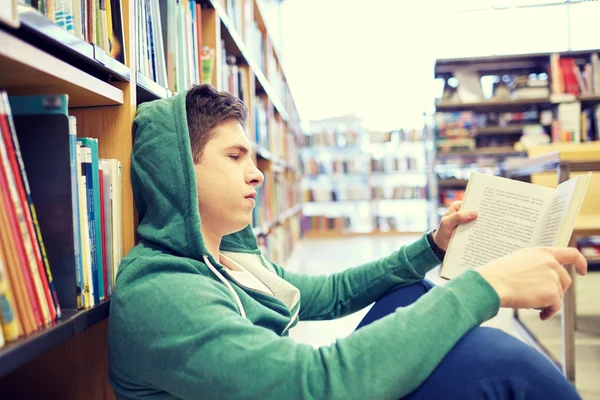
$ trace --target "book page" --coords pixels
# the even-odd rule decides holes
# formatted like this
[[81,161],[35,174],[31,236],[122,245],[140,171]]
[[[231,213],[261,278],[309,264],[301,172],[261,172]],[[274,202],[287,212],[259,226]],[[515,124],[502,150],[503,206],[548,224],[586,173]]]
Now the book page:
[[551,204],[548,215],[545,222],[540,228],[540,232],[535,243],[541,246],[554,246],[555,242],[568,210],[577,184],[577,177],[570,180],[565,182],[564,182],[557,187],[554,198]]
[[456,276],[466,269],[473,269],[519,249],[533,245],[536,234],[549,209],[554,198],[554,189],[490,175],[472,173],[463,201],[462,210],[469,211],[473,210],[478,211],[478,218],[471,223],[459,225],[451,239],[441,272],[441,277],[450,278]]

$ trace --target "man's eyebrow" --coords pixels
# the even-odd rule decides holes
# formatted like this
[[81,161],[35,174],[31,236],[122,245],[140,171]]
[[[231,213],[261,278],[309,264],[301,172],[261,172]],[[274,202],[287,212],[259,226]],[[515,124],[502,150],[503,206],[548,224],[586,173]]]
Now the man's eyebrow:
[[245,154],[250,153],[251,150],[247,147],[241,144],[237,144],[228,147],[224,150],[227,150],[236,149]]

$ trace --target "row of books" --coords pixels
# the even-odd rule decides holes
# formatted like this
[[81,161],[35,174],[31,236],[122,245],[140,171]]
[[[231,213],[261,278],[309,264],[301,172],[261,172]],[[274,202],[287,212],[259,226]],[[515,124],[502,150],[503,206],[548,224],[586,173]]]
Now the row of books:
[[334,186],[326,185],[322,185],[305,188],[303,192],[303,200],[306,202],[319,202],[352,201],[368,200],[370,197],[370,188],[363,184],[349,184],[345,185]]
[[306,158],[302,159],[302,171],[305,176],[335,175],[354,174],[364,174],[365,176],[372,172],[380,173],[381,172],[391,173],[398,172],[418,172],[422,170],[422,162],[419,158],[407,155],[403,156],[397,156],[390,154],[381,158],[372,158],[366,163],[359,159],[347,157],[330,159],[325,160],[314,157]]
[[302,173],[306,176],[313,176],[337,174],[354,174],[361,173],[366,174],[368,173],[367,166],[365,163],[353,158],[334,159],[326,160],[318,159],[315,157],[311,157],[302,159]]
[[421,157],[416,157],[411,155],[397,156],[389,154],[381,158],[371,158],[371,172],[404,172],[421,171],[423,168],[422,164],[423,160]]
[[302,216],[302,227],[304,232],[313,231],[334,231],[341,232],[350,230],[351,226],[351,220],[349,216],[341,216],[314,215],[310,216]]
[[441,189],[439,195],[440,199],[440,204],[444,206],[449,206],[452,202],[462,200],[464,196],[465,190],[463,189]]
[[376,186],[371,188],[371,199],[379,200],[392,199],[426,199],[426,191],[425,187],[401,186]]
[[136,33],[137,71],[175,93],[185,90],[195,84],[212,82],[215,60],[215,50],[202,44],[202,11],[200,3],[195,0],[136,0],[135,9]]
[[256,96],[254,103],[255,113],[254,140],[260,148],[268,150],[275,159],[282,159],[295,167],[298,163],[298,152],[296,143],[289,127],[279,116],[276,116],[273,105],[266,96]]
[[585,95],[600,94],[600,57],[598,53],[592,53],[588,61],[582,66],[577,65],[573,57],[561,57],[558,53],[553,53],[550,57],[549,73],[551,81],[551,92],[553,95],[568,94],[577,95]]
[[[302,227],[305,232],[311,231],[330,232],[344,233],[357,231],[360,229],[359,224],[364,228],[365,225],[348,215],[335,216],[321,215],[302,216]],[[369,224],[371,232],[397,232],[418,231],[422,230],[417,221],[403,219],[394,216],[378,215],[373,215]]]
[[125,59],[125,50],[123,38],[123,23],[120,0],[19,0],[21,5],[35,9],[55,24],[83,40],[93,43],[115,59],[123,63]]
[[309,202],[323,202],[350,201],[387,200],[406,199],[426,199],[426,190],[424,187],[402,186],[378,186],[370,187],[360,184],[356,185],[334,186],[335,187],[323,186],[320,187],[316,186],[304,190],[304,201]]
[[2,136],[0,142],[0,213],[2,229],[0,255],[0,297],[2,321],[6,341],[29,334],[61,317],[61,309],[77,309],[90,307],[111,296],[117,270],[122,256],[121,219],[121,167],[119,161],[99,158],[97,139],[77,137],[76,117],[68,116],[68,95],[21,96],[11,97],[1,93],[0,112]]
[[286,86],[284,77],[276,59],[273,44],[266,40],[266,37],[261,30],[254,16],[254,0],[225,0],[220,2],[226,13],[229,19],[230,24],[241,38],[252,59],[257,65],[260,70],[264,73],[279,99],[281,99],[288,110],[292,110],[291,104],[285,100],[292,98]]
[[300,202],[301,197],[301,193],[298,185],[285,177],[282,173],[273,171],[262,171],[265,178],[263,184],[256,188],[256,205],[253,211],[253,226],[259,228],[272,223],[286,211]]
[[349,131],[322,131],[316,132],[310,135],[305,135],[303,146],[308,147],[335,147],[344,148],[348,146],[354,146],[358,145],[361,138],[360,132],[351,130]]
[[259,247],[269,258],[271,260],[280,265],[284,264],[287,259],[290,255],[295,244],[297,243],[301,236],[301,220],[300,215],[297,214],[289,218],[281,224],[278,225],[272,228],[269,234],[270,235],[260,234],[257,237]]
[[552,142],[574,142],[576,143],[600,140],[600,105],[583,108],[581,102],[574,102],[562,103],[558,105],[557,112],[557,118],[551,123],[551,130]]
[[533,124],[549,125],[553,119],[553,115],[551,110],[544,110],[540,112],[535,109],[521,112],[500,112],[476,113],[472,111],[454,112],[437,112],[435,115],[436,131],[439,138],[460,138],[476,136],[479,129],[486,128],[508,128],[516,126],[523,126]]

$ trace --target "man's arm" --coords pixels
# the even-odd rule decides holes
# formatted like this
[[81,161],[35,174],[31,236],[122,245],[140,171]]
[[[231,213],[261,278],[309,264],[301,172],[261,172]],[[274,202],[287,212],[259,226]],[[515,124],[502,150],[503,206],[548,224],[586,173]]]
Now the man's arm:
[[[446,285],[432,289],[416,305],[398,310],[392,314],[329,346],[316,349],[309,345],[297,343],[289,337],[282,337],[260,325],[263,320],[251,321],[240,316],[233,296],[220,283],[194,273],[191,267],[189,273],[148,274],[144,278],[115,293],[112,299],[109,329],[109,355],[110,379],[118,398],[136,398],[140,395],[165,392],[182,399],[327,399],[399,398],[411,392],[424,381],[458,340],[470,329],[493,316],[498,310],[498,298],[494,291],[477,273],[470,271]],[[244,307],[256,307],[254,300],[249,300]]]
[[301,320],[324,320],[333,319],[356,312],[375,301],[391,288],[409,285],[423,279],[426,273],[434,267],[440,264],[440,260],[431,248],[427,235],[423,235],[420,239],[408,246],[404,246],[389,256],[328,276],[314,276],[292,273],[274,264],[278,275],[299,289],[301,294],[301,307],[299,316]]

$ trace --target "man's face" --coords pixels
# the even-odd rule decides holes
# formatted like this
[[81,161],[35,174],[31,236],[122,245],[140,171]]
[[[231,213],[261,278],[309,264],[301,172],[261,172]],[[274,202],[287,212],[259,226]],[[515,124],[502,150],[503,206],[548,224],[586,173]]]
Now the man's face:
[[199,204],[199,210],[203,228],[224,235],[236,232],[244,228],[251,222],[253,209],[255,205],[255,187],[261,184],[265,178],[253,162],[250,144],[240,124],[235,120],[228,120],[218,125],[214,130],[213,138],[207,143],[200,161],[195,167]]

